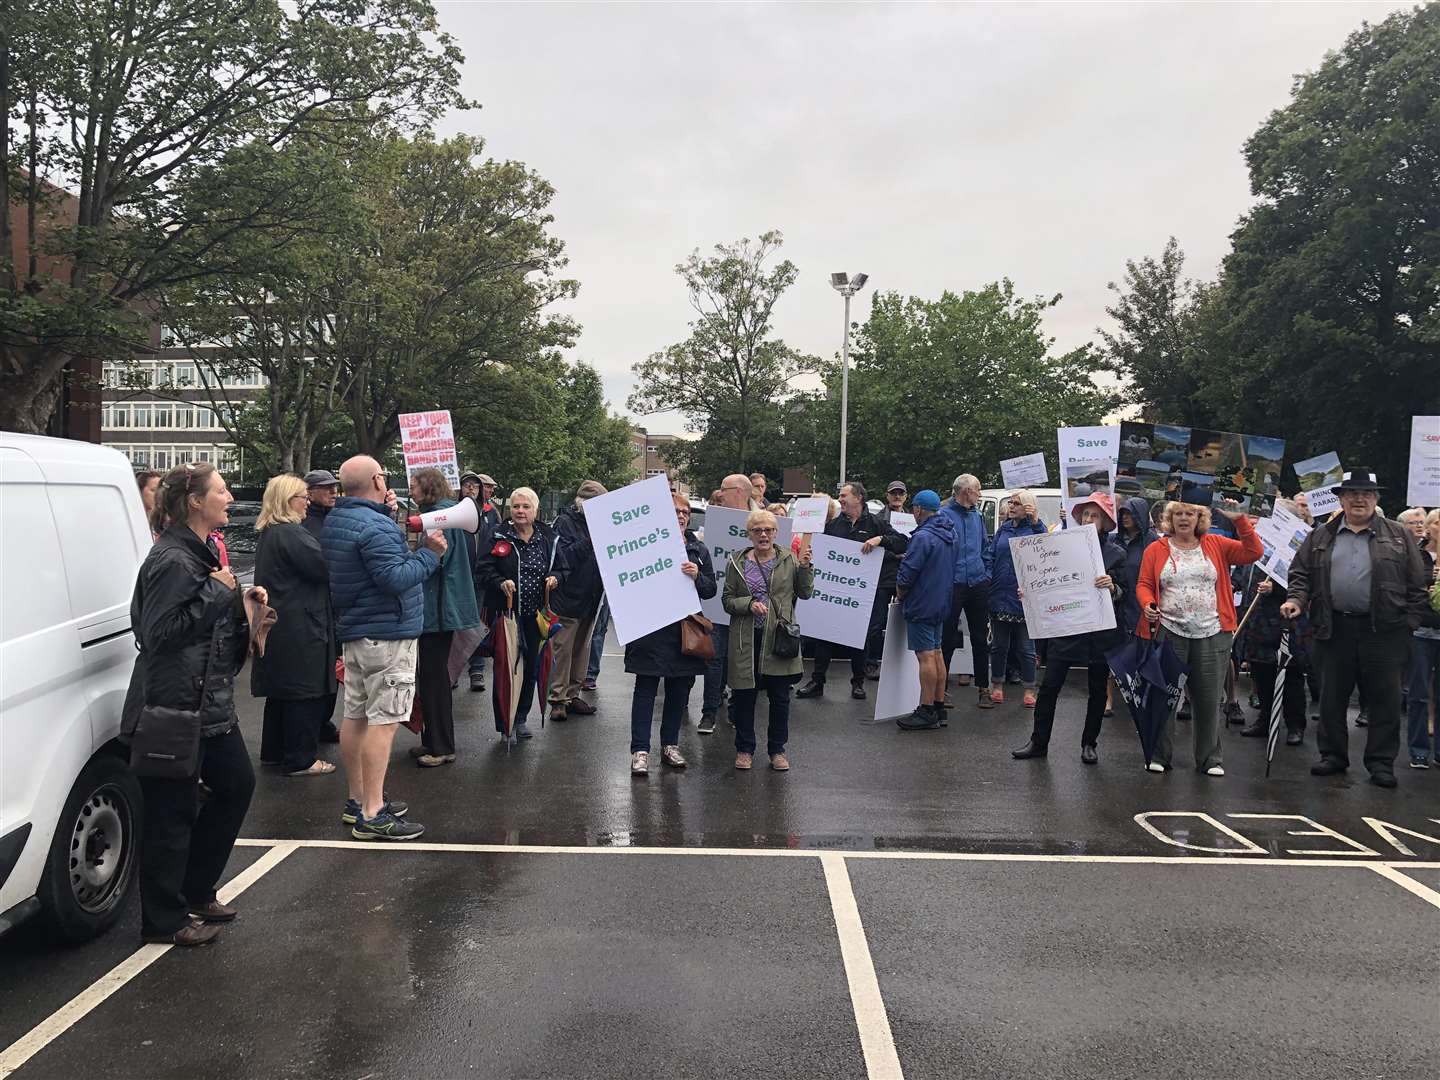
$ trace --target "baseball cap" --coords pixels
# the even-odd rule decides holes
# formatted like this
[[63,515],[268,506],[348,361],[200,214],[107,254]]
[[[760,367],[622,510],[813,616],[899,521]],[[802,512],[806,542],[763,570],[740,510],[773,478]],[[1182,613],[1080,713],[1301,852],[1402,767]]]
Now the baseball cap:
[[467,471],[460,476],[460,483],[463,485],[466,481],[473,480],[478,483],[484,483],[479,473],[471,471]]
[[313,470],[304,475],[303,481],[307,488],[339,486],[339,482],[333,473],[327,470]]
[[903,493],[907,493],[907,488],[903,481],[895,480],[890,483],[886,489],[887,494],[896,492]]
[[913,507],[930,511],[938,511],[941,505],[941,501],[937,493],[930,489],[923,489],[913,497],[912,502]]

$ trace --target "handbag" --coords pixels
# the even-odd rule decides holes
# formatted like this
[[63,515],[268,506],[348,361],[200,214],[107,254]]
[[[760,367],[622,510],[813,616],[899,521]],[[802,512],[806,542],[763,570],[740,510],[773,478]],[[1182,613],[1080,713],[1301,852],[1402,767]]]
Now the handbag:
[[711,633],[715,623],[702,614],[696,613],[687,616],[680,622],[680,648],[683,655],[707,661],[713,661],[716,655],[715,646]]
[[199,770],[199,750],[202,724],[201,712],[218,635],[224,620],[217,620],[211,636],[201,681],[200,701],[193,710],[145,704],[141,710],[130,748],[130,768],[137,777],[154,779],[185,780],[194,778]]
[[773,656],[782,659],[792,659],[800,656],[801,642],[801,629],[798,622],[777,618],[774,627],[771,649]]

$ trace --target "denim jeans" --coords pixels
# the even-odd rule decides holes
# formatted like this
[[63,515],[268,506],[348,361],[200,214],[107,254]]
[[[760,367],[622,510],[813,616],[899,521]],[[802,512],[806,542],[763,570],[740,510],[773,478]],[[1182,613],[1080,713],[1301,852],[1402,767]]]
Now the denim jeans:
[[610,611],[607,600],[603,600],[596,617],[595,625],[590,644],[589,661],[586,677],[587,682],[595,680],[599,676],[603,652],[604,644],[610,620]]
[[[658,676],[636,675],[633,689],[631,722],[632,728],[630,749],[632,753],[651,750],[651,732],[655,702],[661,680]],[[694,676],[677,676],[664,678],[665,691],[661,725],[661,747],[677,745],[683,716],[694,681]]]
[[715,646],[715,658],[707,663],[704,678],[702,712],[708,714],[718,714],[722,700],[727,677],[729,626],[716,623],[712,631],[712,636]]
[[1026,624],[1022,621],[1015,622],[992,618],[992,643],[991,647],[992,677],[996,686],[1003,686],[1006,678],[1008,657],[1013,645],[1018,654],[1021,679],[1025,687],[1033,689],[1036,685],[1036,654],[1033,641],[1029,637]]
[[[1431,752],[1431,741],[1428,729],[1428,714],[1431,701],[1440,701],[1440,639],[1424,638],[1412,636],[1408,697],[1408,748],[1412,760],[1424,760]],[[1440,756],[1440,732],[1438,732],[1434,747],[1436,754]]]

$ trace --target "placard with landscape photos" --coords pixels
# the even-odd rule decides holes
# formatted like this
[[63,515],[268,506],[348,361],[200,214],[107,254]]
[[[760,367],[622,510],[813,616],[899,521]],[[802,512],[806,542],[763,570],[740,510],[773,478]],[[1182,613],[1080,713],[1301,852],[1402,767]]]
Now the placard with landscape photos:
[[1267,518],[1273,511],[1286,443],[1280,438],[1166,424],[1124,421],[1120,426],[1114,493],[1116,501],[1137,496],[1153,502],[1166,498],[1208,507],[1218,502],[1230,510]]

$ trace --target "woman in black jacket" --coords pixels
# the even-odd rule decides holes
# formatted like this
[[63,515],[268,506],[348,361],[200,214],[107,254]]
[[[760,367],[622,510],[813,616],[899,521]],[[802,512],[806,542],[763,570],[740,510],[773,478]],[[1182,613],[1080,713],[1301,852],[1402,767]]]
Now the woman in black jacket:
[[257,523],[255,583],[265,588],[278,618],[267,639],[265,654],[252,663],[251,693],[265,702],[260,758],[263,764],[278,762],[289,776],[323,775],[335,772],[335,764],[317,758],[320,731],[334,709],[336,641],[334,637],[328,575],[318,538],[304,523],[310,500],[304,482],[291,474],[273,477],[266,486]]
[[[245,817],[254,788],[254,773],[238,724],[234,703],[235,678],[245,659],[250,638],[235,577],[223,567],[209,534],[228,522],[228,506],[233,500],[221,475],[208,463],[180,466],[166,474],[158,491],[152,528],[159,536],[140,569],[131,608],[132,623],[141,652],[143,705],[201,712],[198,776],[182,780],[143,778],[144,810],[140,876],[143,940],[188,946],[209,943],[237,912],[218,901],[215,889]],[[202,806],[199,800],[199,781],[209,789]],[[127,734],[133,734],[137,717],[127,716]],[[262,603],[267,597],[264,588],[253,590]]]
[[1025,746],[1011,752],[1015,759],[1044,758],[1047,754],[1058,697],[1072,666],[1085,666],[1088,688],[1086,720],[1081,737],[1081,761],[1089,765],[1098,762],[1097,744],[1105,707],[1106,687],[1110,672],[1105,655],[1124,642],[1125,632],[1120,620],[1125,600],[1125,551],[1107,538],[1115,528],[1114,505],[1110,494],[1098,493],[1073,506],[1072,515],[1080,526],[1094,525],[1099,535],[1104,573],[1094,581],[1095,588],[1107,591],[1111,598],[1117,622],[1116,629],[1095,631],[1048,639],[1044,676],[1038,693],[1031,738]]
[[[631,775],[647,775],[655,703],[660,682],[664,680],[665,692],[661,726],[662,761],[673,768],[683,768],[687,765],[678,745],[681,723],[695,679],[705,673],[706,661],[681,652],[681,621],[677,621],[630,642],[625,649],[625,670],[636,676],[632,699],[631,722]],[[679,569],[693,580],[701,600],[716,596],[717,584],[709,551],[689,530],[690,506],[687,498],[677,494],[674,498],[675,511],[686,549],[686,560]]]
[[[514,720],[513,734],[518,740],[533,737],[525,722],[534,702],[541,641],[535,615],[544,602],[546,591],[557,587],[563,563],[557,558],[558,539],[554,529],[538,520],[538,495],[529,487],[518,487],[509,496],[511,520],[495,529],[477,560],[475,579],[484,592],[484,605],[493,621],[514,608],[523,657],[522,686]],[[497,730],[503,732],[502,712],[509,705],[500,703],[500,678],[492,679],[492,700]]]

